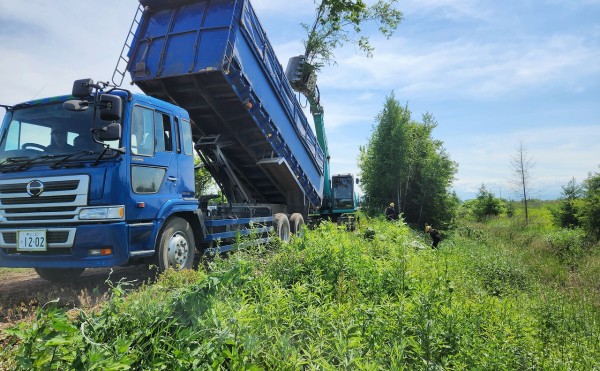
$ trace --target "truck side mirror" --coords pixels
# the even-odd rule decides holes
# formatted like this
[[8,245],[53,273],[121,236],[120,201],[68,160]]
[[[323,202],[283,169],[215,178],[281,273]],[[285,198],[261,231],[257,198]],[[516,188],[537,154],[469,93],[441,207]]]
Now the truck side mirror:
[[83,79],[77,80],[73,83],[72,94],[75,97],[83,99],[92,95],[93,91],[93,80],[88,78],[89,79]]
[[121,108],[122,104],[121,100],[118,96],[106,94],[100,95],[100,104],[99,108],[100,112],[100,119],[107,121],[116,121],[120,120],[121,114]]
[[105,126],[98,130],[98,139],[101,141],[110,141],[117,140],[121,139],[122,129],[121,125],[118,123],[112,123],[107,126]]

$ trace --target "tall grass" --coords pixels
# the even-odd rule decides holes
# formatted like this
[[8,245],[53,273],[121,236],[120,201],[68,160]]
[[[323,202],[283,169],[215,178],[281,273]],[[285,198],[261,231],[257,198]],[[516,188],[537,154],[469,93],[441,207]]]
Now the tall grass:
[[[261,246],[208,262],[204,269],[179,273],[165,272],[157,283],[126,295],[124,283],[115,285],[112,299],[97,312],[81,312],[72,320],[59,310],[41,311],[33,323],[21,324],[8,331],[12,340],[1,357],[0,367],[27,369],[53,368],[58,369],[388,369],[430,370],[441,369],[496,369],[500,370],[533,369],[563,370],[592,369],[600,363],[600,318],[596,294],[565,290],[564,280],[557,284],[547,278],[562,275],[545,272],[540,266],[544,263],[531,264],[532,251],[538,243],[537,234],[502,222],[480,225],[464,225],[443,241],[439,250],[431,250],[428,239],[402,224],[363,218],[357,230],[351,233],[327,222],[287,245]],[[554,264],[548,271],[562,270],[560,258],[546,258]],[[596,267],[578,263],[591,275]]]

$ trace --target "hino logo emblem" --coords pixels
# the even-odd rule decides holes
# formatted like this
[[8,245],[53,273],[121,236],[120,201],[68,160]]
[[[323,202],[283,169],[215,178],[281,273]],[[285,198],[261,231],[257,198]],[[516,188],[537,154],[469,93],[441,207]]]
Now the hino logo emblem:
[[33,180],[28,183],[26,187],[27,193],[31,196],[35,197],[40,195],[43,193],[44,189],[44,185],[41,181],[37,180]]

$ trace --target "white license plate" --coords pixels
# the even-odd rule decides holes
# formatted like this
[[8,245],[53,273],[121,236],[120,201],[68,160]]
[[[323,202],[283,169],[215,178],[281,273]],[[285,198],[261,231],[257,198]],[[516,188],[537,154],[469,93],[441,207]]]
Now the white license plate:
[[46,251],[47,247],[46,230],[22,230],[18,232],[18,240],[17,251]]

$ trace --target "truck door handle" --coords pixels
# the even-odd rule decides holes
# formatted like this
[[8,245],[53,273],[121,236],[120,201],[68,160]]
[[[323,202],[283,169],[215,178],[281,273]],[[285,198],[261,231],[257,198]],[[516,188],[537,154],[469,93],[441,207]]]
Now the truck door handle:
[[172,176],[169,176],[167,179],[168,181],[175,182],[177,181],[177,178]]

